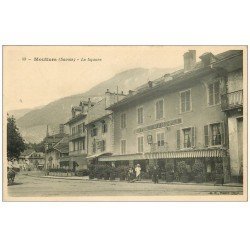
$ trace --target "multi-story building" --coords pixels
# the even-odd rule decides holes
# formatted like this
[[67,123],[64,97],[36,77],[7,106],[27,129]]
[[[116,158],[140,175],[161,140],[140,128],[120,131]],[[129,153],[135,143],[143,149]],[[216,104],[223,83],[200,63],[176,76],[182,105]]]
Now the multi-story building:
[[85,123],[86,123],[87,115],[89,109],[94,106],[94,104],[90,99],[87,101],[81,101],[79,106],[76,106],[72,107],[72,118],[65,124],[69,126],[70,133],[69,138],[69,164],[71,168],[75,168],[76,166],[78,170],[81,169],[86,169],[87,167],[87,135]]
[[[110,106],[109,110],[113,111],[114,127],[114,151],[112,156],[103,156],[98,160],[103,161],[133,165],[139,162],[143,169],[156,163],[160,166],[164,166],[168,162],[175,164],[179,161],[185,161],[190,165],[194,164],[194,159],[199,159],[204,163],[205,171],[209,173],[214,172],[216,163],[222,164],[225,181],[230,180],[231,174],[237,175],[242,155],[232,155],[236,152],[242,152],[242,142],[238,137],[242,138],[242,111],[237,109],[242,107],[242,76],[242,51],[229,51],[216,55],[205,53],[200,57],[201,61],[196,63],[196,50],[191,50],[184,54],[184,69],[166,75],[161,78],[147,84],[138,91],[130,92],[126,98]],[[226,96],[226,108],[222,108],[223,101]],[[235,131],[235,121],[239,130]],[[237,136],[239,142],[234,144]],[[230,159],[228,150],[230,148]],[[230,169],[230,160],[232,164]]]
[[225,76],[227,79],[227,92],[221,96],[222,109],[227,116],[228,120],[227,120],[229,136],[228,146],[229,150],[231,171],[231,181],[242,181],[243,173],[243,109],[243,66],[242,51],[236,51],[235,53],[229,52],[231,56],[224,60],[213,64],[217,67],[219,67],[225,71]]
[[35,150],[31,149],[27,149],[23,152],[22,152],[19,158],[18,163],[20,167],[20,168],[24,170],[29,168],[34,169],[41,169],[43,168],[45,163],[44,158],[44,153],[42,152],[36,152]]
[[45,168],[47,169],[52,168],[56,168],[60,166],[60,162],[59,160],[60,156],[60,152],[59,152],[56,150],[55,150],[54,146],[60,142],[63,138],[68,136],[64,131],[63,126],[61,123],[59,127],[60,128],[59,133],[49,135],[49,129],[47,125],[47,132],[46,136],[43,141],[43,142],[45,149],[45,153],[44,157],[45,163]]
[[70,136],[66,135],[62,138],[56,143],[53,146],[46,149],[46,159],[47,169],[64,167],[68,167],[69,165],[69,156],[68,158],[69,152],[69,137]]
[[106,109],[106,108],[123,99],[126,96],[122,93],[111,93],[108,88],[106,92],[104,98],[88,109],[86,127],[88,144],[87,142],[87,149],[88,159],[90,163],[98,164],[98,157],[102,155],[109,155],[113,153],[114,149],[114,123],[113,118],[112,111]]

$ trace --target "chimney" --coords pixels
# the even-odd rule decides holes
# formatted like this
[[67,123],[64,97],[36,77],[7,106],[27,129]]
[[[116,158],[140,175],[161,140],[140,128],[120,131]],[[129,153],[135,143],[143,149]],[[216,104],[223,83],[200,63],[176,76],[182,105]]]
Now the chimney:
[[72,118],[74,118],[76,115],[75,109],[72,107],[72,111],[71,109],[72,114]]
[[50,136],[49,135],[49,126],[47,125],[46,137]]
[[193,69],[194,66],[196,62],[196,50],[190,50],[183,55],[184,59],[184,72],[186,72],[192,69]]
[[135,91],[129,90],[128,95],[133,95],[133,92]]
[[105,93],[105,106],[106,108],[110,106],[111,104],[111,94],[108,88],[107,91]]
[[88,98],[88,111],[91,107],[91,100],[92,99]]
[[216,59],[214,55],[210,52],[207,52],[203,54],[199,57],[203,63],[204,67],[208,66],[212,63],[216,61]]
[[59,132],[60,134],[64,134],[64,124],[60,124],[59,127]]
[[164,82],[166,82],[172,80],[173,78],[170,73],[168,73],[164,75]]

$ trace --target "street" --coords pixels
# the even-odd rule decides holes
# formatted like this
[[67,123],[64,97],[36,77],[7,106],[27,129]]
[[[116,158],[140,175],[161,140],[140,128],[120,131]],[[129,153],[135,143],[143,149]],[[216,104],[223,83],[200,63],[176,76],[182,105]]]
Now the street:
[[172,184],[162,183],[156,184],[148,182],[146,183],[132,183],[116,181],[99,181],[78,179],[78,180],[46,178],[36,177],[25,174],[19,173],[16,177],[14,185],[8,186],[8,194],[12,197],[57,197],[68,196],[66,197],[81,196],[160,196],[183,195],[226,195],[241,195],[243,188],[235,186],[217,186],[205,184]]

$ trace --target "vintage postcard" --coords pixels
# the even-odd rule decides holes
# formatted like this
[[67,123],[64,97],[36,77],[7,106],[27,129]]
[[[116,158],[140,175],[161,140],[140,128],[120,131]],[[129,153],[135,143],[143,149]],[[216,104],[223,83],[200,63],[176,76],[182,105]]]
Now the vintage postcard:
[[247,46],[7,46],[3,48],[3,201],[247,201]]

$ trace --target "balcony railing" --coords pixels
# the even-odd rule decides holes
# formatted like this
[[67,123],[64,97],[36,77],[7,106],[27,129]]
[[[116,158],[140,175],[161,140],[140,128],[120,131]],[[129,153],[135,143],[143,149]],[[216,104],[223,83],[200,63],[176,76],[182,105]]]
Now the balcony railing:
[[158,145],[158,143],[152,143],[151,146],[151,152],[166,152],[168,150],[168,146],[166,142],[165,141],[163,145]]
[[86,135],[85,131],[81,131],[70,135],[69,138],[69,140],[72,140],[86,136]]
[[239,90],[239,91],[232,92],[224,95],[223,94],[221,100],[222,110],[228,110],[236,108],[242,107],[243,103],[243,90]]

